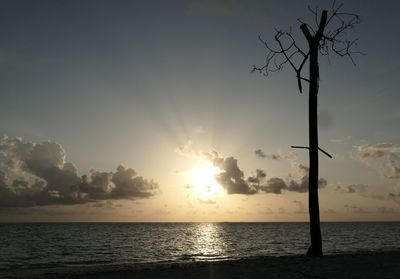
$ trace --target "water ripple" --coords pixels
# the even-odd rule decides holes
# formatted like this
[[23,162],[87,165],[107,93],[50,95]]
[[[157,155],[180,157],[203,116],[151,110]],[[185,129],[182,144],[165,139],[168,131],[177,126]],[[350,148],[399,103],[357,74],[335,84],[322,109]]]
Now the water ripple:
[[[308,247],[309,240],[308,223],[120,223],[68,223],[62,224],[0,224],[0,269],[26,267],[60,266],[90,264],[110,264],[189,261],[214,261],[266,255],[278,256],[294,254],[304,254]],[[333,254],[347,252],[400,249],[400,223],[322,223],[322,230],[325,254]]]

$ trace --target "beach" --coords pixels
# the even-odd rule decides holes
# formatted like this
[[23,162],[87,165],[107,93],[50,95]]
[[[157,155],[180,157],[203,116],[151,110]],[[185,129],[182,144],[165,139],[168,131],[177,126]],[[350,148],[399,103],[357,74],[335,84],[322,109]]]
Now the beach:
[[172,278],[275,278],[283,279],[292,278],[399,278],[400,272],[400,251],[386,251],[384,252],[377,252],[335,255],[328,255],[321,258],[308,258],[301,255],[295,256],[267,257],[255,257],[236,260],[206,262],[164,263],[109,265],[83,266],[6,270],[0,271],[0,278],[163,278],[167,279]]

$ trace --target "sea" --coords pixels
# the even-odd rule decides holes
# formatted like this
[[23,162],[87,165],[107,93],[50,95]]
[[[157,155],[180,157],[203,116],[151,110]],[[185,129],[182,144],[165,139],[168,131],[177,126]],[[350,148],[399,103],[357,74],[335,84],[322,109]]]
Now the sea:
[[[309,223],[294,223],[25,223],[0,223],[0,269],[60,267],[114,264],[140,264],[166,262],[214,261],[251,257],[266,256],[300,255],[305,254],[309,245]],[[323,222],[321,226],[324,254],[334,254],[394,250],[400,250],[400,222]]]

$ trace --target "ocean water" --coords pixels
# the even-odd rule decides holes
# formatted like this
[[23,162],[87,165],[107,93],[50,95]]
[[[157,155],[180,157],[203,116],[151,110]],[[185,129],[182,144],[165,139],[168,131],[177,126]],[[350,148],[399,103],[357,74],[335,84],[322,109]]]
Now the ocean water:
[[[0,269],[19,268],[34,268],[38,267],[107,264],[126,264],[164,262],[209,261],[259,256],[276,256],[298,254],[305,254],[309,244],[309,227],[307,223],[35,223],[33,224],[0,224]],[[376,222],[338,223],[322,223],[323,244],[325,254],[332,254],[365,251],[390,250],[400,249],[400,222]]]

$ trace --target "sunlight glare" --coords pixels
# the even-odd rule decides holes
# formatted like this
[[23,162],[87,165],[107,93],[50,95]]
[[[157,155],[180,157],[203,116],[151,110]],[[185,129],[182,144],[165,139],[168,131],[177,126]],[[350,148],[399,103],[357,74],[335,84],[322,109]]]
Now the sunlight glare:
[[191,184],[198,193],[200,195],[204,197],[208,197],[212,195],[217,195],[221,193],[221,187],[216,180],[215,176],[223,171],[216,167],[209,161],[203,161],[200,166],[194,169],[189,172],[189,176],[191,181]]

